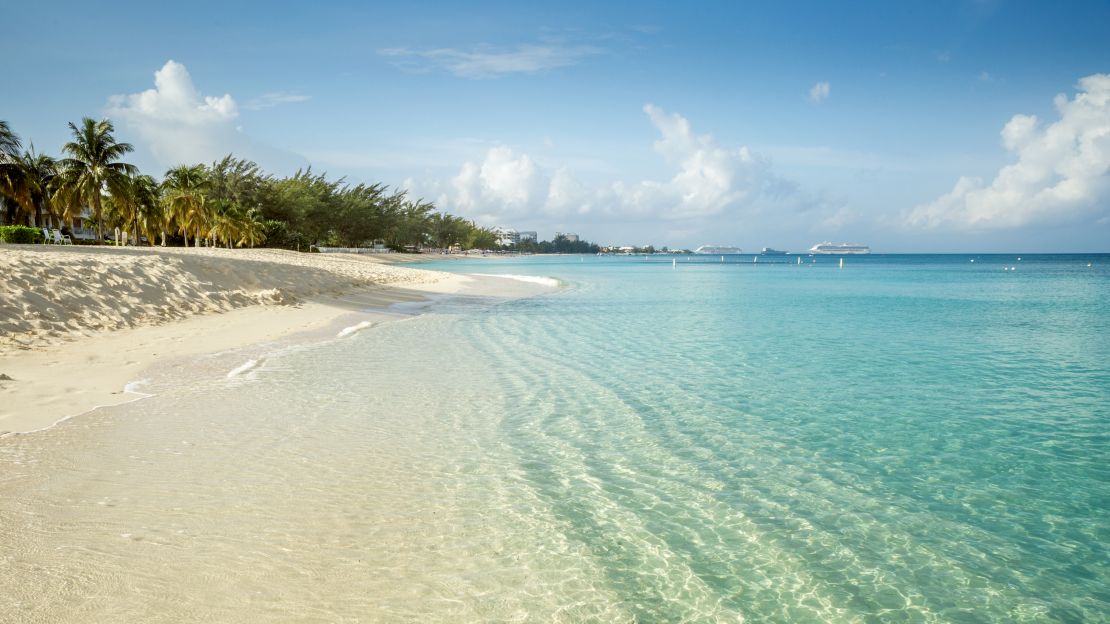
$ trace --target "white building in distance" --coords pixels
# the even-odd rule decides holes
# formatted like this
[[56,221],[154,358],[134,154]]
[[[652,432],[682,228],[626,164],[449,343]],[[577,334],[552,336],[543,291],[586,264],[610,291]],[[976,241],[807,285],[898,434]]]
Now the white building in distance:
[[569,242],[574,243],[579,241],[579,237],[576,233],[572,233],[556,232],[555,238],[562,236]]
[[505,246],[518,244],[520,240],[520,234],[514,229],[500,226],[493,229],[497,239],[498,245]]

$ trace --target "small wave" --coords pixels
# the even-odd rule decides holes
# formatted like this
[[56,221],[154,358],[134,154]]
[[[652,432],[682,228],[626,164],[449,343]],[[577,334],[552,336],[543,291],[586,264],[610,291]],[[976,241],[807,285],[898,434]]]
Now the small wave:
[[228,373],[226,378],[234,378],[259,366],[264,360],[260,358],[258,359],[250,359],[243,364]]
[[480,276],[497,277],[515,280],[517,281],[537,284],[549,287],[558,287],[560,282],[557,279],[549,277],[525,275],[511,274],[500,274],[474,273],[470,275]]
[[123,393],[134,394],[139,394],[147,396],[153,396],[149,394],[141,391],[138,389],[149,384],[150,380],[149,377],[137,380],[126,383],[123,389]]
[[369,321],[363,321],[355,325],[344,328],[337,334],[337,338],[343,338],[354,334],[362,330],[373,326],[373,322]]

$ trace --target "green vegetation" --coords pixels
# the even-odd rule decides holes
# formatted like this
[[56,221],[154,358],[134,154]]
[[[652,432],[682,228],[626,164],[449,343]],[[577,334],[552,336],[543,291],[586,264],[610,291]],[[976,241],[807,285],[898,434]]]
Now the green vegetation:
[[117,141],[111,121],[86,118],[79,124],[68,124],[73,138],[62,147],[66,158],[58,159],[35,153],[33,146],[23,152],[21,141],[5,121],[0,121],[0,216],[5,223],[67,228],[81,221],[97,229],[97,240],[103,240],[103,231],[117,228],[153,246],[164,237],[166,244],[240,246],[266,246],[308,250],[312,246],[362,247],[378,243],[399,251],[431,246],[436,248],[489,249],[498,247],[495,233],[456,216],[438,212],[433,203],[409,198],[404,190],[393,190],[382,184],[349,184],[306,169],[280,179],[264,172],[255,163],[229,156],[210,164],[181,165],[166,171],[161,182],[123,161],[133,146]]
[[593,254],[598,253],[600,249],[598,245],[582,240],[570,241],[565,236],[559,235],[552,241],[542,241],[538,242],[524,241],[516,245],[516,249],[523,253],[547,253],[580,254],[584,253]]
[[41,243],[43,240],[43,234],[40,229],[21,225],[13,226],[0,226],[0,242],[7,243],[13,243],[28,244]]

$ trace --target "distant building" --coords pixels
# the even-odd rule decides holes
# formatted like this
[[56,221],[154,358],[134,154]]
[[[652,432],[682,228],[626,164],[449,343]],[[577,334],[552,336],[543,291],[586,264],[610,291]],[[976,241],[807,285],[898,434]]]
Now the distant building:
[[498,245],[504,246],[515,245],[519,243],[520,239],[519,233],[514,229],[503,227],[494,227],[494,232],[497,237]]
[[575,243],[579,241],[579,237],[576,233],[572,233],[556,232],[556,238],[561,236],[565,238],[568,242]]
[[525,242],[532,242],[534,243],[538,241],[537,231],[519,231],[518,234],[518,242],[522,243]]
[[83,207],[79,217],[75,219],[71,230],[73,238],[85,240],[96,240],[96,231],[91,208],[87,207]]

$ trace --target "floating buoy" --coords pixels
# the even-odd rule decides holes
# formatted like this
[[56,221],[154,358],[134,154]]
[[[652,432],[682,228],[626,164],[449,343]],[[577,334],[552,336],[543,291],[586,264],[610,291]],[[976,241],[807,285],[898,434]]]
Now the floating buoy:
[[973,263],[975,262],[975,259],[971,259],[970,262]]
[[677,260],[676,259],[672,259],[672,269],[676,269],[677,264]]
[[723,263],[725,262],[724,255],[720,256],[720,262]]
[[840,258],[839,264],[839,268],[841,268],[841,270],[844,266],[844,259],[842,258]]
[[801,265],[802,261],[801,257],[799,256],[797,259],[797,264],[800,265]]

